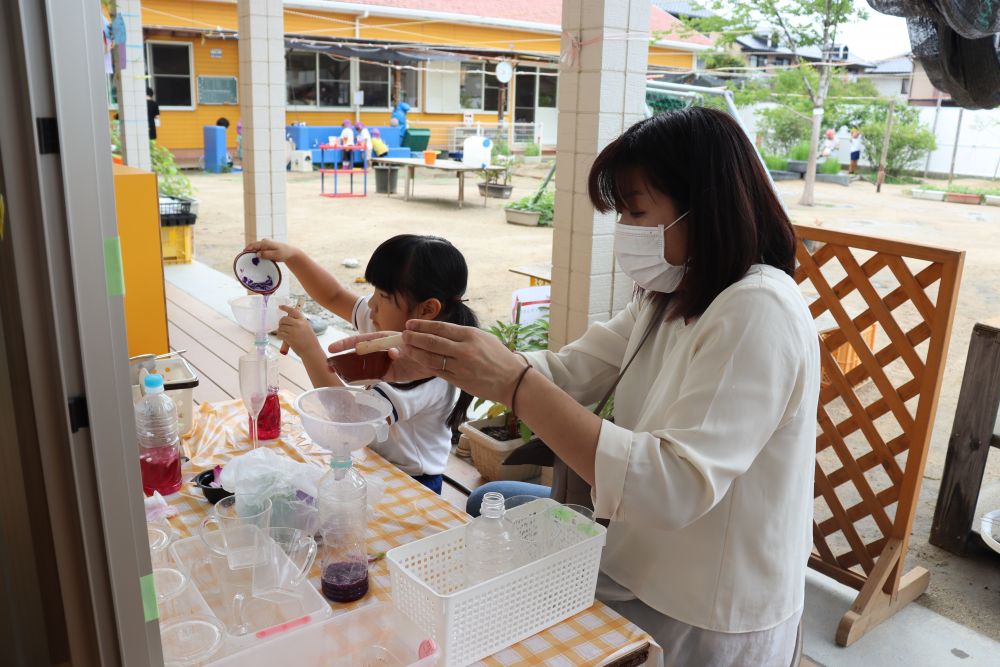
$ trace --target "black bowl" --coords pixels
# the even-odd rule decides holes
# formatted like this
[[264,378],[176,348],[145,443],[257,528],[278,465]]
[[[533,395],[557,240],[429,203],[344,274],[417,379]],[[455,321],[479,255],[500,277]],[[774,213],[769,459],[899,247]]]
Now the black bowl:
[[214,480],[214,470],[207,470],[194,477],[193,482],[197,487],[201,489],[206,499],[213,505],[225,498],[234,494],[220,487],[213,487],[209,486]]

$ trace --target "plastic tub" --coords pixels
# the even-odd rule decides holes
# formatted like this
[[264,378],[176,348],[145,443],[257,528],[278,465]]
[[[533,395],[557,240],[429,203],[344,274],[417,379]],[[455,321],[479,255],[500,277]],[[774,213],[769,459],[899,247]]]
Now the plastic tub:
[[423,152],[423,160],[426,165],[435,165],[438,154],[436,151],[427,150]]
[[550,499],[540,499],[508,510],[506,514],[525,539],[543,532],[546,536],[546,549],[540,557],[507,573],[470,587],[465,584],[464,550],[465,526],[460,526],[391,550],[387,553],[392,583],[392,600],[397,609],[437,642],[442,652],[444,665],[467,665],[523,640],[593,605],[602,549],[606,538],[606,528]]
[[412,623],[385,603],[375,602],[349,612],[337,615],[321,623],[288,632],[269,642],[232,654],[213,663],[216,667],[270,667],[292,663],[296,667],[354,667],[358,665],[378,665],[382,667],[429,667],[438,664],[439,653],[435,644]]
[[[193,426],[194,405],[193,400],[193,389],[199,385],[198,376],[184,358],[179,355],[167,358],[144,361],[133,359],[130,367],[133,403],[137,403],[142,398],[141,383],[142,376],[141,371],[144,367],[148,372],[154,372],[163,376],[165,392],[174,402],[177,408],[179,433],[182,437],[190,432]],[[155,371],[148,367],[152,364]]]

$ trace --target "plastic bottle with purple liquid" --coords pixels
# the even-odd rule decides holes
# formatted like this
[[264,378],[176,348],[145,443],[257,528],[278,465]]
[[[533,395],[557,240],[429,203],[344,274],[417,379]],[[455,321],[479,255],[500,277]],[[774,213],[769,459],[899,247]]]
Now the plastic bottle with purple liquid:
[[321,589],[324,596],[331,601],[345,603],[357,600],[367,595],[369,584],[366,540],[367,534],[367,485],[362,475],[354,470],[349,453],[345,455],[334,455],[331,460],[331,468],[320,481],[317,492],[317,500],[322,530],[321,573]]

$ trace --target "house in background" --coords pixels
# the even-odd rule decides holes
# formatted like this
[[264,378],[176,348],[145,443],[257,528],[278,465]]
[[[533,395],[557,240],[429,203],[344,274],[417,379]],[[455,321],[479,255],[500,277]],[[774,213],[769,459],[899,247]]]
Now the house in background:
[[[522,125],[514,141],[530,141],[536,137],[551,147],[556,141],[562,0],[386,0],[371,2],[342,2],[318,0],[284,0],[286,122],[338,127],[344,119],[359,120],[367,125],[387,125],[396,100],[410,103],[409,124],[432,129],[431,146],[450,149],[456,145],[456,127],[478,122],[498,122],[500,97],[505,97],[503,117]],[[201,156],[202,128],[225,116],[234,126],[239,117],[238,88],[237,5],[206,0],[143,0],[142,12],[147,74],[161,109],[158,141],[183,158]],[[649,67],[652,73],[695,68],[697,54],[712,48],[709,38],[683,29],[678,19],[654,6],[650,15]],[[505,92],[493,73],[501,59],[514,66],[514,75]],[[235,132],[230,132],[229,143],[235,145]]]
[[871,67],[866,74],[866,78],[872,82],[878,91],[879,95],[886,97],[893,97],[903,100],[909,99],[913,81],[914,71],[914,66],[911,54],[905,54],[898,56],[873,62]]

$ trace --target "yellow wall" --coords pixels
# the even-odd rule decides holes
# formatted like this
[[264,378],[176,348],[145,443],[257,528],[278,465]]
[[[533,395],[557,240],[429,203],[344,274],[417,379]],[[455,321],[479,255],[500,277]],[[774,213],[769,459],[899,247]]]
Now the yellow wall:
[[[558,53],[560,48],[559,36],[506,29],[380,17],[370,17],[361,22],[360,38],[373,40],[502,49],[525,52]],[[236,3],[210,2],[195,0],[143,0],[143,23],[147,30],[162,27],[237,30]],[[226,138],[231,151],[236,147],[236,123],[239,118],[239,105],[198,105],[195,98],[195,110],[161,110],[161,125],[158,131],[159,142],[172,150],[200,150],[202,146],[202,126],[214,124],[217,118],[224,116],[232,123]],[[234,39],[164,36],[153,34],[146,39],[156,41],[186,41],[193,44],[194,75],[238,76],[238,46]],[[355,15],[286,8],[284,17],[286,34],[350,38],[355,38]],[[339,125],[345,118],[354,119],[353,111],[311,111],[291,110],[286,113],[286,122],[305,122],[310,125]],[[694,65],[694,53],[651,47],[648,63],[655,66],[689,69]],[[410,123],[432,121],[462,123],[462,114],[429,114],[414,112],[409,115]],[[388,125],[388,111],[362,111],[360,120],[367,125]],[[447,128],[432,128],[431,146],[444,147],[447,143]],[[490,122],[496,120],[496,112],[476,114],[476,121]],[[212,48],[223,50],[219,59],[209,57]]]
[[129,356],[144,354],[163,354],[169,352],[164,283],[162,267],[159,211],[156,178],[155,174],[126,166],[113,164],[117,224],[121,247],[125,288],[124,300]]

